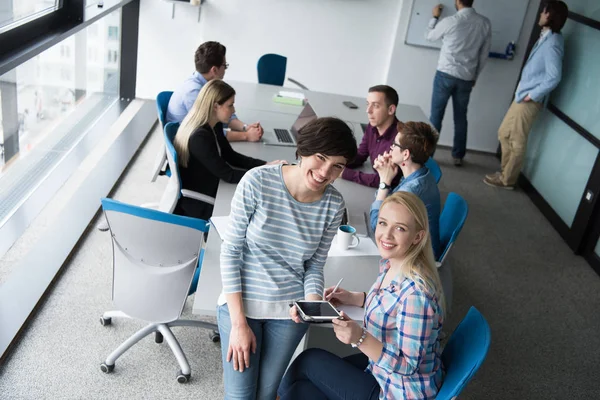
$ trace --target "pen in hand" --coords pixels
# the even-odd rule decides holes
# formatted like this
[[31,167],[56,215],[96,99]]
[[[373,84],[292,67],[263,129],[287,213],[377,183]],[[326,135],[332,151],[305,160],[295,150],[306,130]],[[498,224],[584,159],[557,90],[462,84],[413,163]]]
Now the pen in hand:
[[339,287],[344,278],[341,278],[332,291],[327,297],[330,298],[331,298],[331,297],[336,291]]

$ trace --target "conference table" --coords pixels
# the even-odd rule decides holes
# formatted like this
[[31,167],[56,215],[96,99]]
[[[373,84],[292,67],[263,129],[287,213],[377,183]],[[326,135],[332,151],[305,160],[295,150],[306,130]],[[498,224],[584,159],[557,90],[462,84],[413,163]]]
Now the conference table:
[[[346,121],[353,129],[358,144],[364,135],[360,123],[367,123],[367,116],[365,110],[365,98],[310,91],[244,82],[228,82],[237,90],[235,103],[237,116],[246,123],[260,122],[265,131],[265,135],[272,134],[273,128],[290,128],[303,107],[273,102],[273,97],[281,90],[289,90],[305,93],[306,97],[318,116],[336,116]],[[328,257],[324,270],[325,287],[333,286],[343,277],[343,288],[354,291],[368,291],[377,277],[379,256],[372,255]],[[199,315],[216,316],[217,301],[222,289],[220,270],[220,256],[221,238],[213,229],[208,236],[192,313]],[[367,230],[365,215],[374,199],[375,189],[344,180],[340,177],[333,184],[343,195],[348,213],[349,224],[355,227],[363,240],[372,240],[366,236]],[[299,346],[297,353],[305,348],[314,347],[325,348],[341,356],[351,354],[354,350],[342,344],[334,338],[330,324],[316,324],[311,326],[308,333]],[[267,161],[282,159],[292,162],[296,160],[294,147],[269,146],[259,142],[233,142],[232,147],[240,153]],[[213,213],[214,217],[229,215],[231,201],[237,185],[220,181]],[[398,119],[405,121],[428,121],[422,110],[417,106],[399,105],[397,112]],[[343,105],[342,101],[353,101],[360,109],[350,109]],[[365,171],[372,171],[368,161],[361,169]]]

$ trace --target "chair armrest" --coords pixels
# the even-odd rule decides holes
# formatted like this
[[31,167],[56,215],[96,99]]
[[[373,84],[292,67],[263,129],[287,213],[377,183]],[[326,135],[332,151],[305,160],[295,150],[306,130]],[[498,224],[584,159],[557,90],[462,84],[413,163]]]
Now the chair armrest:
[[310,90],[307,87],[300,83],[296,80],[292,78],[288,77],[288,81],[289,81],[295,84],[300,87],[300,88],[306,90]]
[[159,208],[160,203],[158,202],[152,202],[150,203],[145,203],[140,205],[140,207],[156,210],[160,209]]
[[181,194],[185,197],[190,198],[207,203],[213,205],[215,204],[215,198],[200,193],[185,189],[181,189]]

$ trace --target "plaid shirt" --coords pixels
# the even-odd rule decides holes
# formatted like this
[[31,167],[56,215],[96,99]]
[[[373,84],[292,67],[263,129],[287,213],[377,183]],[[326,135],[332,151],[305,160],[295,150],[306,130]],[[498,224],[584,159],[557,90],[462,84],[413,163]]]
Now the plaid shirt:
[[406,278],[399,282],[395,277],[387,287],[381,289],[381,284],[390,266],[389,261],[383,259],[380,264],[380,273],[366,299],[364,323],[368,332],[383,343],[383,350],[379,359],[374,363],[371,359],[367,368],[377,380],[381,388],[380,399],[435,399],[442,382],[441,347],[439,337],[442,326],[442,316],[437,300],[432,293],[422,290],[423,285],[417,285],[413,279]]

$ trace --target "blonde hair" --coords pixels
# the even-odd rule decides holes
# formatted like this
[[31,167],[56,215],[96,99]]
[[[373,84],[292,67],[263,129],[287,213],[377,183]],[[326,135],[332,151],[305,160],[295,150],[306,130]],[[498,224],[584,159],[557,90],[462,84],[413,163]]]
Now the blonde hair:
[[426,291],[433,291],[443,314],[446,308],[445,299],[441,282],[437,269],[431,242],[427,212],[426,207],[419,197],[409,192],[399,191],[387,197],[382,204],[380,208],[380,215],[385,206],[391,203],[404,206],[414,218],[417,232],[424,231],[425,235],[417,244],[411,244],[404,257],[400,272],[403,276],[414,280],[416,284]]
[[213,79],[204,85],[197,97],[192,107],[182,122],[178,130],[174,140],[174,146],[177,153],[180,166],[187,167],[189,159],[189,140],[192,134],[200,127],[208,123],[213,113],[215,104],[221,105],[235,95],[235,91],[230,85],[219,79]]

